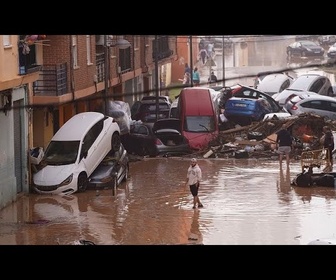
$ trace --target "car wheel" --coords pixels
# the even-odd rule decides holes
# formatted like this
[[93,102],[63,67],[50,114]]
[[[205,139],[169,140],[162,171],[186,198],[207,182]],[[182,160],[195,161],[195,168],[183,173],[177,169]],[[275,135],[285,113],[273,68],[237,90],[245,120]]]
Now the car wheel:
[[77,188],[78,192],[84,192],[86,190],[88,183],[88,179],[86,174],[85,173],[81,173],[78,178],[77,183]]
[[121,145],[121,141],[119,133],[115,132],[112,136],[111,141],[111,146],[112,152],[115,152],[119,150]]

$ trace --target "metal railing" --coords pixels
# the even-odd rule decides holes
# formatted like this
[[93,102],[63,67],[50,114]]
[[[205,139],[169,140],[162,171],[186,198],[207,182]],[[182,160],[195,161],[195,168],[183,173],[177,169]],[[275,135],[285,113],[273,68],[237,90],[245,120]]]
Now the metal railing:
[[64,64],[44,65],[41,67],[41,71],[39,79],[33,83],[33,91],[34,95],[39,95],[39,96],[43,95],[50,96],[59,96],[67,93],[67,63],[62,63]]

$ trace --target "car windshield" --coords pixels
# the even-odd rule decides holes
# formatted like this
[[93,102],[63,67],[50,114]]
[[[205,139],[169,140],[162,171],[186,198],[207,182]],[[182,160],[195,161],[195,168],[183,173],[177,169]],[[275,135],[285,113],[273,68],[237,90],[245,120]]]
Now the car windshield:
[[307,41],[303,41],[302,44],[303,45],[307,47],[313,47],[317,45],[318,44],[316,44],[313,42]]
[[215,131],[215,121],[213,117],[211,116],[186,116],[185,121],[185,130],[189,132],[211,132]]
[[51,141],[48,146],[45,152],[44,156],[44,160],[46,164],[51,165],[66,165],[75,163],[77,158],[79,147],[80,141]]

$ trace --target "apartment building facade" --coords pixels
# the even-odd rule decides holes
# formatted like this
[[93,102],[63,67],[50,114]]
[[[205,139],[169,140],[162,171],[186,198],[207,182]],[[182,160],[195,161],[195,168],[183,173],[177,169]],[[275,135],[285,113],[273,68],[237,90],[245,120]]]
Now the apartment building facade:
[[7,131],[0,136],[0,182],[2,190],[0,194],[0,209],[16,199],[18,194],[30,192],[32,173],[30,152],[33,147],[40,147],[45,148],[56,131],[70,118],[77,113],[87,111],[100,111],[104,112],[105,100],[120,100],[128,102],[130,106],[145,95],[168,94],[163,88],[171,83],[172,63],[178,59],[177,51],[176,36],[98,35],[0,35],[0,125],[1,131]]

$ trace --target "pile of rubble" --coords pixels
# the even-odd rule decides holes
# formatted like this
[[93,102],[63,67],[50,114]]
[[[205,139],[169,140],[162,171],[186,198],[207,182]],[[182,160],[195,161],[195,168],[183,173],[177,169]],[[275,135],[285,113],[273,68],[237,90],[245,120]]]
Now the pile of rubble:
[[302,151],[307,150],[313,150],[321,148],[320,139],[323,133],[322,129],[324,125],[329,125],[333,131],[336,131],[336,121],[328,120],[321,116],[310,114],[304,114],[297,116],[292,116],[282,119],[276,117],[246,126],[236,126],[236,128],[220,131],[218,138],[210,143],[207,150],[200,151],[204,158],[226,158],[231,157],[238,158],[263,157],[275,160],[278,156],[276,152],[276,134],[284,124],[291,133],[294,140],[294,148],[292,152],[292,156],[299,160]]

